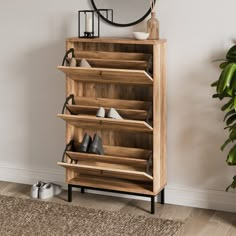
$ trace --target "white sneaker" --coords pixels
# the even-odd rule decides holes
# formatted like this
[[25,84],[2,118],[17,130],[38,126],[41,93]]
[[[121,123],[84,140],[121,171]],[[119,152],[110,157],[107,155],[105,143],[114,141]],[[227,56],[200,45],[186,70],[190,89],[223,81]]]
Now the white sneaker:
[[62,187],[59,185],[54,183],[50,183],[53,185],[53,189],[54,195],[59,195],[62,191]]
[[80,63],[80,67],[91,68],[91,66],[86,59],[82,59]]
[[102,107],[100,107],[97,112],[96,115],[96,117],[99,117],[104,118],[105,116],[105,109]]
[[114,108],[110,108],[110,110],[108,112],[107,116],[108,118],[117,119],[123,119],[119,114]]
[[61,186],[53,183],[46,183],[46,184],[42,186],[39,190],[39,199],[43,199],[42,200],[50,198],[61,193],[62,189],[61,191]]
[[71,58],[70,65],[70,67],[76,67],[77,61],[76,63],[76,58]]
[[39,196],[39,190],[44,184],[45,186],[45,183],[41,181],[40,181],[36,183],[31,187],[31,197],[34,198],[38,198]]

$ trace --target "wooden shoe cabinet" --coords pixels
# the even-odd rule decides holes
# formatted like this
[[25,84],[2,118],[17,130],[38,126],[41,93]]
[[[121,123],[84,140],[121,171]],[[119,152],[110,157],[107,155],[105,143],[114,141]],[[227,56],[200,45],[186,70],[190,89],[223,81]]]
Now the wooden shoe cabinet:
[[[68,200],[72,201],[72,187],[80,187],[83,193],[85,188],[151,197],[151,212],[154,213],[154,199],[160,192],[162,204],[164,201],[164,188],[166,184],[166,79],[165,56],[166,40],[143,40],[105,38],[91,39],[71,38],[66,41],[66,49],[74,48],[77,65],[84,57],[93,68],[58,66],[58,69],[65,73],[66,81],[66,97],[74,95],[74,102],[68,102],[66,113],[57,115],[66,122],[66,144],[73,140],[80,144],[86,132],[92,136],[96,133],[102,138],[105,155],[75,152],[70,150],[65,152],[65,160],[57,164],[66,168],[66,181],[68,185]],[[107,112],[111,107],[115,108],[124,119],[120,120],[105,118],[97,118],[96,113],[99,107],[104,107]]]

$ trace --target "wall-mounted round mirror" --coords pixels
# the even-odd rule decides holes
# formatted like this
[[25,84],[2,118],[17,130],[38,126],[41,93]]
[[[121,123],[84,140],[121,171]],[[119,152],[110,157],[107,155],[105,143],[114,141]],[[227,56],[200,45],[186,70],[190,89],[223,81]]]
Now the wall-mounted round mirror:
[[[94,10],[98,11],[98,13],[102,19],[111,24],[117,26],[125,27],[134,25],[144,20],[150,13],[151,12],[150,5],[151,0],[91,0],[92,5],[94,9]],[[155,5],[156,0],[153,0],[153,1]]]

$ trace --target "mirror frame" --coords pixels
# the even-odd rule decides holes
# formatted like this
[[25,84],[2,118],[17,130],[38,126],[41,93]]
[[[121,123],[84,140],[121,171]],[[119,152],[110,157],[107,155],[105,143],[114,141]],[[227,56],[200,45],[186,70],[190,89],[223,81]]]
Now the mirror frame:
[[[91,0],[91,3],[94,9],[104,21],[114,26],[123,27],[127,27],[135,25],[143,21],[151,12],[151,8],[149,8],[149,10],[139,19],[133,22],[125,24],[116,23],[109,20],[104,17],[98,10],[94,1],[96,0]],[[155,8],[156,0],[153,1],[154,6]]]

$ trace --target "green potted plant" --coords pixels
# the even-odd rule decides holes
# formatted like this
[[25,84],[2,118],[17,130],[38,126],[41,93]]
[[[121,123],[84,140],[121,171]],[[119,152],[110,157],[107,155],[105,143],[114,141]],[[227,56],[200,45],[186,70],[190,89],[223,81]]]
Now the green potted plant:
[[[229,137],[221,147],[222,152],[227,145],[231,144],[231,148],[227,156],[226,163],[230,166],[236,166],[236,142],[235,144],[236,138],[236,45],[235,45],[229,49],[226,55],[226,59],[216,60],[222,62],[219,66],[222,70],[222,71],[218,80],[214,82],[211,86],[216,88],[216,92],[213,96],[213,98],[217,98],[221,100],[226,100],[226,103],[222,106],[221,110],[225,112],[224,122],[226,123],[226,128],[229,132]],[[236,174],[233,178],[233,182],[227,187],[226,192],[231,188],[236,189]]]

